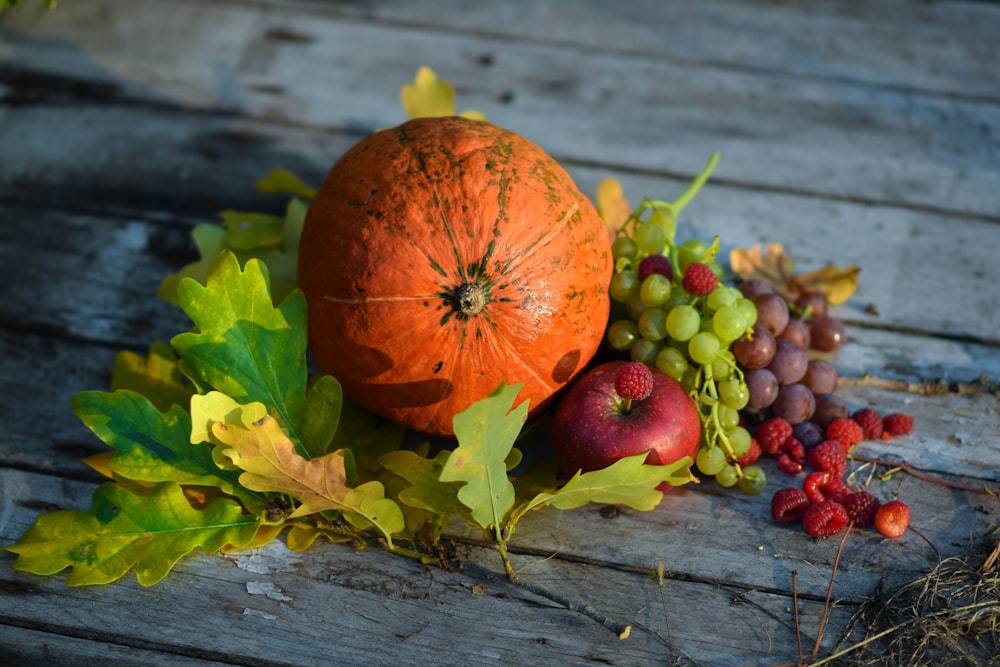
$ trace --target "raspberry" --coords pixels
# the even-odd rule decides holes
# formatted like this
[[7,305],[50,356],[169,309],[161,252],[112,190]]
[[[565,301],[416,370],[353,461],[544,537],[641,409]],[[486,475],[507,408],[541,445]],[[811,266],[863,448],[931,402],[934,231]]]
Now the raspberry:
[[703,296],[712,292],[718,284],[718,278],[709,266],[703,263],[697,262],[692,262],[686,269],[682,282],[683,288],[693,295],[698,296]]
[[803,483],[803,490],[811,502],[818,503],[828,500],[839,502],[843,500],[850,492],[841,478],[837,477],[826,471],[808,473]]
[[759,459],[762,454],[761,447],[755,438],[751,438],[751,442],[750,447],[746,453],[738,459],[738,464],[742,467],[746,467],[754,464]]
[[784,472],[790,475],[797,475],[801,472],[803,468],[802,464],[795,460],[787,453],[782,451],[776,455],[775,460],[778,467]]
[[782,443],[780,449],[780,453],[786,454],[789,458],[797,463],[801,466],[807,462],[805,446],[795,436],[791,436]]
[[882,418],[877,411],[870,408],[864,408],[855,412],[851,418],[861,426],[866,440],[877,440],[883,435],[883,423]]
[[801,489],[793,487],[788,487],[777,490],[773,495],[771,501],[771,510],[772,516],[777,523],[784,524],[793,524],[802,520],[803,516],[810,505],[808,498]]
[[803,522],[806,532],[810,535],[817,538],[823,538],[835,535],[842,531],[849,524],[849,518],[846,510],[840,503],[830,500],[826,500],[808,507],[803,517]]
[[902,536],[908,526],[910,518],[910,508],[904,503],[898,500],[894,500],[886,503],[879,507],[875,516],[875,524],[877,528],[885,537],[892,538],[896,538]]
[[867,528],[872,526],[875,522],[876,513],[880,506],[880,501],[872,494],[864,490],[851,493],[841,502],[847,512],[849,519],[853,521],[856,526],[860,528]]
[[842,417],[833,420],[827,427],[827,439],[839,441],[843,447],[845,451],[849,451],[856,445],[864,439],[864,432],[860,424],[850,418]]
[[673,268],[668,258],[662,255],[656,254],[645,257],[640,262],[637,271],[638,279],[640,283],[646,278],[654,273],[658,273],[671,280],[673,279]]
[[781,446],[792,434],[792,426],[788,421],[780,417],[773,417],[763,422],[757,426],[754,432],[754,436],[758,441],[763,451],[774,456],[779,451]]
[[615,389],[619,396],[627,400],[643,400],[651,394],[653,387],[653,376],[651,370],[644,364],[640,362],[627,362],[617,373],[615,377]]
[[914,421],[912,416],[902,413],[891,413],[883,418],[883,425],[884,429],[883,438],[887,439],[889,437],[906,435],[913,431]]
[[808,465],[816,471],[825,471],[840,479],[846,470],[846,454],[843,447],[837,440],[826,440],[810,450],[808,457]]

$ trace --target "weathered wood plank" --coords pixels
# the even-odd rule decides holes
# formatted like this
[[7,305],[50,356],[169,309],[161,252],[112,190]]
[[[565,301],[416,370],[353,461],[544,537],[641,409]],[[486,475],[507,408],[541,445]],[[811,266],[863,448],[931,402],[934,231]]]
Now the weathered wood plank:
[[[33,320],[46,314],[35,306],[44,290],[70,308],[94,308],[71,291],[72,284],[93,270],[111,285],[125,281],[135,293],[111,298],[104,313],[83,313],[96,328],[113,315],[115,298],[121,298],[124,319],[136,319],[151,306],[141,302],[140,293],[162,277],[191,258],[185,231],[196,221],[214,221],[215,212],[224,208],[279,210],[284,198],[255,194],[252,183],[276,166],[293,169],[309,182],[318,183],[338,156],[358,139],[358,135],[285,127],[266,122],[164,109],[136,108],[124,103],[95,104],[7,107],[0,139],[18,158],[0,163],[0,197],[12,203],[0,213],[7,220],[0,230],[5,260],[17,267],[25,247],[39,248],[39,255],[28,258],[28,292],[10,294],[18,307],[7,316]],[[881,354],[865,349],[851,363],[856,372],[871,372],[872,367],[918,369],[917,374],[967,380],[984,372],[996,376],[1000,356],[967,342],[967,338],[1000,344],[1000,292],[984,286],[1000,283],[1000,269],[992,250],[1000,239],[1000,226],[979,220],[894,207],[830,201],[798,195],[750,190],[712,181],[681,217],[681,235],[707,237],[720,234],[727,249],[780,241],[804,271],[832,262],[862,266],[860,292],[837,314],[852,323],[946,335],[946,339],[926,343],[948,348],[943,361],[914,338],[881,336]],[[684,189],[682,180],[623,173],[610,168],[571,166],[571,173],[585,192],[594,193],[601,178],[618,176],[633,203],[645,196],[672,199]],[[112,213],[117,222],[102,222],[88,218],[38,221],[39,206]],[[957,378],[950,369],[954,359],[962,359]],[[45,230],[66,225],[64,233],[52,234]],[[97,338],[100,333],[80,330],[83,337]],[[878,316],[867,311],[869,303],[877,307]],[[950,261],[923,261],[944,256]]]
[[[729,665],[767,664],[795,658],[794,625],[788,595],[759,588],[668,578],[662,590],[648,574],[556,559],[534,561],[523,576],[634,627],[629,639],[623,642],[590,621],[500,580],[495,553],[470,547],[466,555],[472,565],[464,571],[425,570],[400,557],[376,551],[357,552],[339,545],[319,544],[305,553],[293,553],[277,542],[262,548],[223,556],[190,555],[160,584],[144,589],[130,576],[113,585],[68,589],[61,576],[39,577],[12,570],[10,554],[0,555],[0,578],[7,592],[0,595],[0,633],[23,638],[22,628],[70,637],[81,637],[188,659],[251,665],[353,664],[399,664],[402,655],[411,664],[590,664],[664,664],[668,655],[695,657],[700,664]],[[5,469],[0,474],[5,511],[0,519],[0,541],[10,543],[30,525],[39,506],[85,507],[90,485]],[[810,647],[823,603],[808,595],[800,599],[801,624]],[[834,607],[823,646],[832,646],[851,612],[850,604]],[[727,609],[725,623],[714,615],[721,609]]]
[[[846,81],[812,79],[631,54],[610,53],[530,42],[511,46],[507,40],[346,19],[319,12],[275,12],[268,6],[205,2],[94,0],[74,3],[59,13],[39,19],[13,18],[9,63],[119,85],[148,99],[172,98],[194,106],[231,109],[253,115],[327,127],[380,127],[400,121],[396,86],[412,78],[415,63],[428,62],[463,88],[463,104],[481,108],[496,122],[537,140],[560,159],[672,173],[692,173],[712,149],[723,152],[718,178],[750,187],[800,192],[841,199],[965,213],[996,221],[1000,174],[995,155],[1000,106],[991,101],[877,87]],[[477,54],[496,54],[487,65]]]

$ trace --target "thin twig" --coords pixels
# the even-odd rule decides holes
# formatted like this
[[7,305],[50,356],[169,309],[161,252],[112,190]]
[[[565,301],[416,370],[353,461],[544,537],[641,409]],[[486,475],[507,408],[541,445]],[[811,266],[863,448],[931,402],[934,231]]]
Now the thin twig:
[[882,465],[899,470],[903,471],[925,481],[935,484],[968,492],[996,496],[999,490],[985,486],[974,486],[948,480],[925,473],[905,463],[861,456],[852,453],[851,459],[876,465]]
[[801,626],[800,624],[797,593],[797,570],[791,570],[791,580],[793,611],[796,633],[798,660],[799,665],[803,663],[803,652]]
[[836,554],[830,578],[827,592],[816,638],[810,660],[814,660],[818,654],[828,618],[834,583],[840,560],[847,538],[853,527],[853,522],[849,523],[839,544]]

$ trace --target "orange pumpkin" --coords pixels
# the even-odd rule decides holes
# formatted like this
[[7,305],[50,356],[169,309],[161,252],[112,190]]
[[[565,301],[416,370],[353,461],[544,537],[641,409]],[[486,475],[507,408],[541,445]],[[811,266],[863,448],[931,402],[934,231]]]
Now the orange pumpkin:
[[419,432],[451,436],[453,416],[504,383],[525,383],[518,400],[530,399],[533,412],[586,366],[601,342],[609,312],[607,289],[612,270],[609,234],[597,211],[556,161],[527,139],[482,121],[451,117],[417,119],[367,137],[342,156],[329,172],[310,207],[301,239],[298,278],[309,304],[309,345],[321,369],[340,380],[347,396],[370,409]]

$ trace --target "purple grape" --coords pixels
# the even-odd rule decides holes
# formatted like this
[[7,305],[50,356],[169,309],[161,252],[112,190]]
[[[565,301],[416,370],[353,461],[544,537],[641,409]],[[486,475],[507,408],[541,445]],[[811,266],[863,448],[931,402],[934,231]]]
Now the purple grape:
[[805,351],[790,341],[780,338],[776,341],[775,354],[767,367],[775,376],[780,384],[785,385],[798,382],[805,375],[808,365],[808,358]]
[[792,383],[781,387],[775,400],[771,407],[773,414],[778,417],[782,417],[794,426],[812,418],[816,407],[816,401],[812,392],[802,384]]
[[824,394],[832,394],[836,389],[838,382],[838,375],[835,367],[824,359],[813,359],[808,362],[806,372],[800,382],[806,386],[817,396]]
[[826,352],[832,352],[838,350],[846,341],[846,329],[843,323],[836,319],[828,316],[818,318],[813,321],[811,328],[811,345],[814,349]]
[[810,449],[826,439],[825,430],[813,421],[810,420],[801,422],[793,427],[793,436],[797,438],[808,449]]
[[815,408],[812,418],[819,426],[825,430],[833,420],[848,416],[849,409],[847,403],[839,397],[833,394],[823,394],[815,396]]
[[769,284],[758,278],[750,278],[739,283],[737,287],[744,297],[752,300],[759,295],[774,293],[774,288]]
[[809,327],[803,319],[795,318],[790,318],[784,330],[778,338],[789,340],[804,350],[808,350],[810,346],[810,332]]
[[745,369],[756,369],[766,367],[771,361],[776,351],[776,342],[774,336],[765,328],[755,325],[752,330],[752,338],[743,337],[734,342],[731,349],[739,364]]
[[758,411],[768,407],[773,403],[778,394],[779,386],[776,377],[768,370],[763,368],[746,371],[744,378],[750,397],[746,409],[752,411]]
[[758,315],[756,324],[764,327],[777,337],[784,331],[789,319],[789,312],[786,300],[777,293],[759,294],[752,299],[757,309]]
[[807,312],[807,316],[812,319],[826,316],[828,309],[828,302],[827,298],[823,293],[816,291],[807,291],[802,293],[796,298],[794,303],[797,308]]

